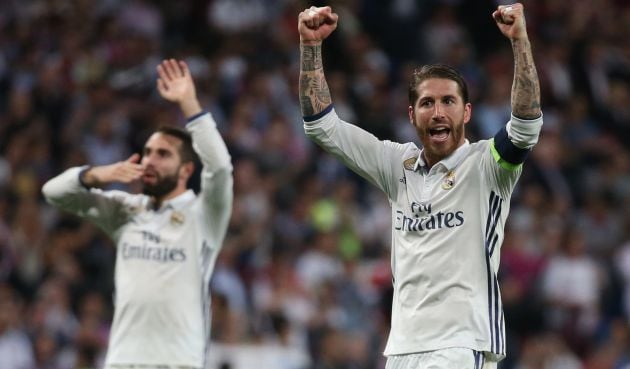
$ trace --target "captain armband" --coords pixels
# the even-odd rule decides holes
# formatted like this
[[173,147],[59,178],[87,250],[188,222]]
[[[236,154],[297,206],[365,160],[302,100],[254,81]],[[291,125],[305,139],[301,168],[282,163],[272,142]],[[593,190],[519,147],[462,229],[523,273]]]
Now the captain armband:
[[506,128],[502,127],[500,131],[490,141],[490,148],[495,161],[503,168],[507,170],[514,170],[520,167],[527,157],[531,150],[517,147],[509,138]]

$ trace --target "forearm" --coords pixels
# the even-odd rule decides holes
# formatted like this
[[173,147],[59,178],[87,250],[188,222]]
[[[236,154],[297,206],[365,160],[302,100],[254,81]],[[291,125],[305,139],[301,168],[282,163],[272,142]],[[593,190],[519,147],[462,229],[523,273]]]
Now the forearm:
[[523,119],[534,119],[541,116],[540,95],[540,88],[539,81],[531,50],[530,41],[526,38],[514,39],[511,41],[514,55],[514,63],[515,69],[511,97],[511,106],[513,115]]
[[103,182],[102,175],[99,173],[103,171],[103,167],[89,167],[80,172],[79,176],[79,180],[81,184],[88,188],[96,187],[95,188],[101,187],[107,184]]
[[181,110],[185,118],[190,118],[199,114],[203,111],[199,102],[195,96],[194,98],[189,98],[182,100],[179,104]]
[[307,117],[316,115],[321,112],[332,103],[331,95],[325,77],[323,67],[321,43],[317,44],[306,44],[300,43],[300,51],[301,65],[299,83],[299,94],[301,111],[303,116]]
[[231,170],[231,158],[226,145],[217,128],[216,123],[210,113],[205,113],[188,122],[186,126],[192,137],[193,141],[193,147],[200,159],[204,168],[204,171],[213,172],[221,168],[227,168]]

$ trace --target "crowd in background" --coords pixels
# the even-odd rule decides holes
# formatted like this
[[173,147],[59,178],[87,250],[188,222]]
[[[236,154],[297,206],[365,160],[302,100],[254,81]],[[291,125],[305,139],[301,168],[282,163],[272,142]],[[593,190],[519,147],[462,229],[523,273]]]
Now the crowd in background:
[[[513,69],[512,51],[490,16],[497,3],[490,0],[338,0],[309,2],[292,0],[27,0],[0,1],[0,369],[43,369],[100,368],[111,322],[115,248],[97,228],[45,205],[40,192],[43,182],[70,166],[110,164],[140,151],[149,133],[161,124],[184,124],[178,109],[161,101],[155,90],[156,66],[165,57],[183,58],[190,64],[203,106],[213,113],[234,160],[235,200],[230,227],[212,279],[212,341],[220,347],[286,347],[305,354],[308,360],[282,361],[287,369],[382,369],[391,306],[390,235],[391,214],[386,197],[305,139],[297,96],[299,64],[297,13],[311,5],[331,5],[340,17],[339,28],[323,46],[327,78],[338,115],[386,140],[418,141],[407,115],[407,81],[414,66],[440,61],[457,67],[469,82],[474,116],[466,131],[471,140],[489,138],[508,120]],[[508,355],[500,369],[630,369],[630,6],[624,0],[524,0],[528,27],[541,84],[545,126],[539,143],[530,155],[512,200],[499,273],[507,327]],[[216,367],[232,368],[235,364],[225,360]]]

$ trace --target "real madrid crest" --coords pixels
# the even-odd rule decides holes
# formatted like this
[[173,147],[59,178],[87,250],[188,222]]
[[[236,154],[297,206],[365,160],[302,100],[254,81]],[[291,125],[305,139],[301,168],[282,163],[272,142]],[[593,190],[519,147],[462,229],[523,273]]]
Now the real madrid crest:
[[418,156],[415,156],[404,160],[403,164],[404,168],[404,169],[413,171],[416,163],[418,159]]
[[179,225],[183,224],[183,223],[185,219],[184,214],[178,211],[173,211],[170,218],[170,223],[175,226],[179,226]]
[[442,183],[442,187],[444,190],[448,190],[452,188],[454,186],[455,182],[455,175],[454,171],[449,171],[446,175]]

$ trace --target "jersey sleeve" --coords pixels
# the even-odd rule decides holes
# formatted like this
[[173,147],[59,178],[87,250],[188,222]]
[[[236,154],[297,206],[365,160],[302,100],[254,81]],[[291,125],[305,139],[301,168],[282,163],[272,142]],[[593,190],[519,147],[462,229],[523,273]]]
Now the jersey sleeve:
[[392,164],[398,162],[404,150],[404,145],[388,141],[381,141],[370,133],[354,125],[341,120],[331,106],[316,117],[304,117],[304,129],[307,136],[329,153],[337,158],[349,168],[382,190],[391,198],[396,198],[397,181],[393,177]]
[[82,218],[89,220],[100,228],[110,236],[127,220],[129,213],[125,205],[128,195],[121,191],[104,191],[100,189],[93,188],[89,189],[83,186],[79,179],[82,170],[87,169],[87,167],[73,167],[46,182],[42,188],[42,192],[48,203],[60,209],[74,214]]
[[502,195],[507,196],[511,193],[522,170],[522,166],[531,150],[538,141],[543,122],[542,116],[533,120],[526,120],[518,118],[512,115],[510,121],[496,133],[493,138],[488,141],[489,150],[487,150],[482,161],[484,170],[485,170],[492,186],[500,191]]
[[230,156],[225,143],[217,128],[216,123],[210,113],[206,112],[190,120],[186,127],[192,136],[194,149],[200,158],[202,165],[200,193],[201,207],[210,235],[215,238],[213,243],[216,247],[220,247],[224,238],[231,213],[233,198],[233,169]]

